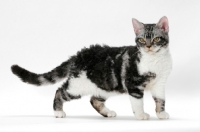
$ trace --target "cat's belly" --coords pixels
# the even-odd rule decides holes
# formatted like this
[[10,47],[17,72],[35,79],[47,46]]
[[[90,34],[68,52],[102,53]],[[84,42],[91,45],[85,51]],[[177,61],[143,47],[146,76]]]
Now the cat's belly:
[[71,78],[69,81],[69,86],[67,90],[70,94],[78,96],[79,94],[80,96],[87,95],[94,95],[92,96],[107,98],[111,96],[119,95],[121,93],[114,91],[108,92],[99,88],[98,87],[95,83],[91,82],[91,80],[87,78],[86,73],[87,72],[83,71],[82,72],[79,76],[78,78]]

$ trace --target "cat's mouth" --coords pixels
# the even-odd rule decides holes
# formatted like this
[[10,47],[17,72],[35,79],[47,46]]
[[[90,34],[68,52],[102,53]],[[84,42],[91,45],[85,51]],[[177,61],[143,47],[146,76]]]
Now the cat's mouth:
[[145,52],[150,53],[156,53],[160,51],[160,48],[144,48]]

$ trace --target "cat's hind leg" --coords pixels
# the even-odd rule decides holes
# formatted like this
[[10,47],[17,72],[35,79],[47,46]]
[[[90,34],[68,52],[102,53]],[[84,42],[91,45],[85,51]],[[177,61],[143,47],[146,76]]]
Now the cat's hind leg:
[[100,114],[105,117],[115,117],[116,115],[116,113],[115,112],[110,110],[106,107],[104,103],[105,103],[106,100],[100,97],[98,97],[92,96],[90,102],[94,109]]
[[54,114],[56,118],[64,118],[66,115],[64,111],[63,110],[63,103],[67,101],[69,101],[73,99],[78,99],[82,97],[80,96],[74,96],[70,94],[65,90],[63,88],[59,88],[56,92],[54,100],[53,108],[54,110]]

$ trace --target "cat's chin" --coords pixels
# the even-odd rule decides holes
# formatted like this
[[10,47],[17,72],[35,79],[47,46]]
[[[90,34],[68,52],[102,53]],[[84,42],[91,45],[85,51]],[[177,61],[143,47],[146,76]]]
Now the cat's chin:
[[154,54],[158,52],[150,50],[146,51],[148,50],[143,50],[143,52],[149,54]]
[[146,51],[147,53],[152,54],[157,53],[154,51]]

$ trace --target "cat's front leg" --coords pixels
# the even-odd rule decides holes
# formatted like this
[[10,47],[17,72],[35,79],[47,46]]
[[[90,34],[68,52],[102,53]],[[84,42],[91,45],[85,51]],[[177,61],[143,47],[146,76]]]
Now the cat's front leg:
[[131,103],[133,111],[133,114],[134,112],[136,118],[140,120],[146,120],[150,118],[149,114],[145,113],[143,109],[143,100],[144,90],[146,86],[147,83],[156,77],[157,76],[153,73],[149,72],[143,75],[134,77],[132,81],[130,78],[126,80],[126,85],[128,89],[129,96]]
[[154,110],[156,110],[156,114],[159,119],[167,119],[169,118],[169,114],[166,112],[165,111],[165,90],[164,86],[155,85],[151,90],[152,95],[156,105],[156,109]]
[[129,89],[129,96],[131,103],[133,112],[135,115],[136,119],[141,120],[145,120],[149,119],[150,115],[149,117],[149,114],[145,113],[143,107],[143,90],[137,89],[139,88],[134,88],[134,89],[130,91]]

